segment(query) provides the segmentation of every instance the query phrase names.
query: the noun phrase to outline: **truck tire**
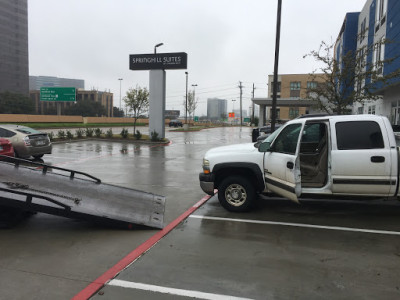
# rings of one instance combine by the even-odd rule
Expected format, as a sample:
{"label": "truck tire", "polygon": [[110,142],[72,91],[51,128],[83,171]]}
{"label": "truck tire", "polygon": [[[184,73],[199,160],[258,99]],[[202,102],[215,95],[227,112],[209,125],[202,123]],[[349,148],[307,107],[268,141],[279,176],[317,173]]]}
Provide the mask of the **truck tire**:
{"label": "truck tire", "polygon": [[236,212],[242,212],[249,211],[253,207],[255,200],[256,196],[256,192],[254,187],[249,180],[239,175],[230,176],[223,180],[219,186],[218,191],[218,198],[220,203],[223,207],[229,211]]}

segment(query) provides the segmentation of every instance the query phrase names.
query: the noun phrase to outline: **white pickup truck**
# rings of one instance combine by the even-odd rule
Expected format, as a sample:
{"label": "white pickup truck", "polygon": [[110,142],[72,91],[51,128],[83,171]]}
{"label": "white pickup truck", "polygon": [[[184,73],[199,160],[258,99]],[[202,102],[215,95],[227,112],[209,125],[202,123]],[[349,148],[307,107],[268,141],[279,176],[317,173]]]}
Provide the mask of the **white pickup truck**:
{"label": "white pickup truck", "polygon": [[246,211],[251,209],[259,193],[273,193],[298,202],[300,197],[350,197],[365,199],[372,197],[397,197],[399,189],[399,152],[390,122],[386,117],[371,115],[348,115],[344,116],[315,116],[303,117],[290,121],[270,135],[256,148],[253,143],[219,147],[211,149],[206,153],[203,162],[203,172],[199,174],[201,188],[208,194],[214,195],[214,189],[218,189],[218,198],[223,207],[231,211]]}

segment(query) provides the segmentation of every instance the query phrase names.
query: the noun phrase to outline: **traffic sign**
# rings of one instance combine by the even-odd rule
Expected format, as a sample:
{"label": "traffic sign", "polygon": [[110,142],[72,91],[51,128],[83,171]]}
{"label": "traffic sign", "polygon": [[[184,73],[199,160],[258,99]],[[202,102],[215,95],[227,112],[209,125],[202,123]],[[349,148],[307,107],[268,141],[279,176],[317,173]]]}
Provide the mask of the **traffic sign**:
{"label": "traffic sign", "polygon": [[40,101],[47,101],[60,102],[65,101],[70,102],[75,102],[76,100],[76,89],[73,87],[43,87],[41,88],[40,89]]}

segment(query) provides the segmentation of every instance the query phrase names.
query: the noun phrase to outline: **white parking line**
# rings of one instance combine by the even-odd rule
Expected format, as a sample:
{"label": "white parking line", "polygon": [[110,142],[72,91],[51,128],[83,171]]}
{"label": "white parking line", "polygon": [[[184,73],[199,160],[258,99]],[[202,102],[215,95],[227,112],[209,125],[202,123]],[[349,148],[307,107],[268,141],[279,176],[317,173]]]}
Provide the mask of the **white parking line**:
{"label": "white parking line", "polygon": [[189,215],[190,218],[202,219],[220,221],[224,221],[237,222],[257,224],[270,225],[275,225],[286,226],[297,227],[310,228],[343,231],[357,232],[366,233],[370,233],[388,235],[400,235],[400,232],[394,231],[379,230],[367,229],[354,228],[346,227],[330,226],[316,225],[297,223],[280,222],[270,221],[251,220],[245,219],[241,219],[225,218],[215,217],[196,215]]}
{"label": "white parking line", "polygon": [[121,287],[125,288],[136,289],[173,295],[189,297],[200,299],[219,300],[252,300],[249,298],[243,298],[231,296],[217,294],[207,293],[197,291],[178,289],[146,284],[126,281],[122,280],[114,279],[107,284],[109,285]]}

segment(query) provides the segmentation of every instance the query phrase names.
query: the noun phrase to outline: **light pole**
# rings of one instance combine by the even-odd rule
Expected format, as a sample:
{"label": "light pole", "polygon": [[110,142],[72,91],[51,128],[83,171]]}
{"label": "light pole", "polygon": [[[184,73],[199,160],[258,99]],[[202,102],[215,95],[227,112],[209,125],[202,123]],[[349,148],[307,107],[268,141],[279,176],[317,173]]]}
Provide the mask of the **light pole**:
{"label": "light pole", "polygon": [[185,72],[186,76],[186,90],[185,105],[185,124],[186,128],[188,126],[187,123],[187,108],[188,92],[188,72]]}
{"label": "light pole", "polygon": [[120,83],[120,103],[119,108],[121,112],[121,106],[122,108],[121,102],[122,104],[121,97],[121,85],[123,78],[120,78],[118,79]]}
{"label": "light pole", "polygon": [[[195,93],[195,87],[199,85],[195,84],[192,84],[193,90],[193,117],[194,118],[194,114],[196,106]],[[194,119],[193,120],[194,123]]]}
{"label": "light pole", "polygon": [[163,45],[163,43],[158,43],[160,44],[156,44],[154,47],[154,54],[156,54],[156,50],[158,46],[159,47]]}
{"label": "light pole", "polygon": [[274,72],[273,81],[274,79],[273,86],[272,108],[271,127],[271,132],[275,132],[275,126],[277,115],[277,98],[278,78],[278,74],[279,52],[280,38],[281,18],[281,14],[282,0],[278,0],[277,17],[276,33],[275,52]]}

